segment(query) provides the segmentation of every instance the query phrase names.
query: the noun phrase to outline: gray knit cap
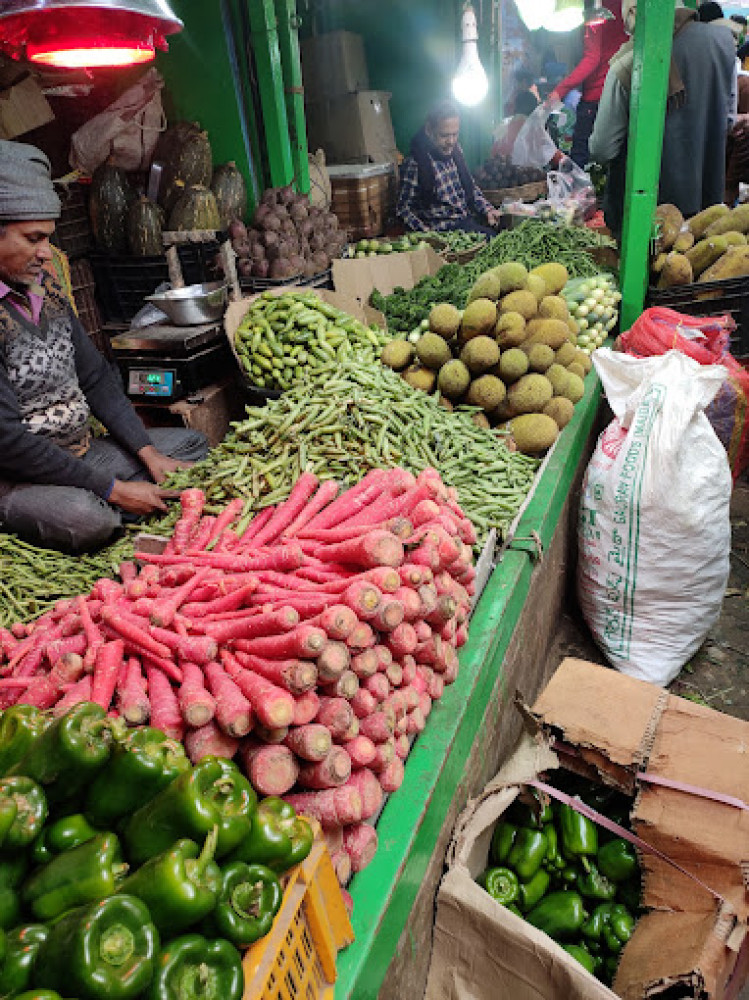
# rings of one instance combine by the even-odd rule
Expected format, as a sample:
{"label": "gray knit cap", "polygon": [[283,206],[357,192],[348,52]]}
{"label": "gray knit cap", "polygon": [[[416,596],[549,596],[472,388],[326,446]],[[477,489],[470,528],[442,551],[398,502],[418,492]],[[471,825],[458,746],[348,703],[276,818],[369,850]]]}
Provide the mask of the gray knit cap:
{"label": "gray knit cap", "polygon": [[0,144],[0,221],[45,220],[60,218],[61,202],[52,184],[50,162],[42,151],[29,144],[2,140]]}

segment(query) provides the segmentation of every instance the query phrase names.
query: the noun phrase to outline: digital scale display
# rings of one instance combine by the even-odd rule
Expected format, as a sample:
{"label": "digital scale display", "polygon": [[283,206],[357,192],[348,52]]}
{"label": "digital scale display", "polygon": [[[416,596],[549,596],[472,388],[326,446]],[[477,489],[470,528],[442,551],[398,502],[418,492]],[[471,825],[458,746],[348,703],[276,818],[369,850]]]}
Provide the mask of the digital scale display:
{"label": "digital scale display", "polygon": [[140,396],[164,398],[171,397],[175,392],[176,374],[175,370],[163,369],[130,369],[128,380],[128,394],[132,396]]}

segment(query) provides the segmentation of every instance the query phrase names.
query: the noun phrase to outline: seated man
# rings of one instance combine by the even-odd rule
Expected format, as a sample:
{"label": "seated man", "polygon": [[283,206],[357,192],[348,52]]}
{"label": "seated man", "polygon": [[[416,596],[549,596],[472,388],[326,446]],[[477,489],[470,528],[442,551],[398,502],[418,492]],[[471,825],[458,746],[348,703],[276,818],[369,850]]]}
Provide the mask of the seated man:
{"label": "seated man", "polygon": [[493,235],[501,214],[485,198],[472,178],[459,145],[460,113],[456,103],[445,101],[437,105],[428,116],[425,125],[412,140],[410,154],[401,167],[400,188],[396,214],[409,230],[430,231],[462,230]]}
{"label": "seated man", "polygon": [[[4,141],[0,142],[0,530],[17,533],[33,543],[77,552],[103,545],[121,525],[123,512],[138,516],[166,510],[165,498],[177,495],[158,486],[169,472],[205,457],[208,445],[202,434],[182,429],[158,428],[147,431],[117,381],[106,359],[93,346],[59,286],[43,267],[52,257],[49,241],[60,213],[60,202],[51,182],[49,161],[41,151],[27,144]],[[109,437],[93,440],[88,427],[91,413],[108,429]]]}

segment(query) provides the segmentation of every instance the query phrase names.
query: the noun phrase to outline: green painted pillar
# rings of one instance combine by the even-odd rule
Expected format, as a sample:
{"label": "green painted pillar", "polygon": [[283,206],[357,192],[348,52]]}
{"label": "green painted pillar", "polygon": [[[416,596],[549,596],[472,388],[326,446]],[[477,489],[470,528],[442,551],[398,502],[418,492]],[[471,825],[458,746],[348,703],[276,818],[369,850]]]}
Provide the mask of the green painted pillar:
{"label": "green painted pillar", "polygon": [[642,312],[647,287],[649,268],[649,246],[654,212],[657,204],[674,19],[674,0],[649,0],[638,5],[635,36],[628,147],[627,175],[621,255],[622,261],[622,289],[621,328],[627,330]]}
{"label": "green painted pillar", "polygon": [[285,85],[284,90],[296,189],[299,193],[309,194],[310,186],[306,124],[298,31],[299,23],[296,0],[275,0],[278,25],[279,42]]}
{"label": "green painted pillar", "polygon": [[292,181],[294,174],[284,91],[284,81],[275,10],[273,0],[245,0],[249,14],[252,42],[261,100],[270,185],[276,187],[286,185]]}

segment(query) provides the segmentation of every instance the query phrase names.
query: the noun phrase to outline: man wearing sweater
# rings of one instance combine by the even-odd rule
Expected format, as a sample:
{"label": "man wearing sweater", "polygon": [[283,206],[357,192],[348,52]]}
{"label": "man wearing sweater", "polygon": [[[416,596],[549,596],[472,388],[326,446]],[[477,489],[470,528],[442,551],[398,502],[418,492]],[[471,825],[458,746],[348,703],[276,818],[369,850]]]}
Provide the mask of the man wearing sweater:
{"label": "man wearing sweater", "polygon": [[571,153],[571,159],[583,169],[590,160],[588,143],[596,118],[605,80],[609,67],[609,61],[627,40],[622,20],[619,0],[605,0],[604,5],[614,17],[585,29],[583,58],[565,79],[558,83],[549,96],[548,101],[563,100],[572,90],[579,89],[582,96],[577,106]]}
{"label": "man wearing sweater", "polygon": [[[93,346],[60,288],[43,269],[51,254],[49,241],[60,213],[60,202],[51,182],[49,161],[40,150],[26,144],[4,141],[0,143],[0,530],[16,533],[34,543],[78,553],[104,544],[121,525],[123,514],[140,516],[166,510],[165,499],[177,495],[160,487],[169,472],[203,458],[208,450],[204,436],[193,431],[161,427],[147,431],[117,382],[107,361]],[[91,413],[108,429],[108,437],[93,439],[88,425]]]}

